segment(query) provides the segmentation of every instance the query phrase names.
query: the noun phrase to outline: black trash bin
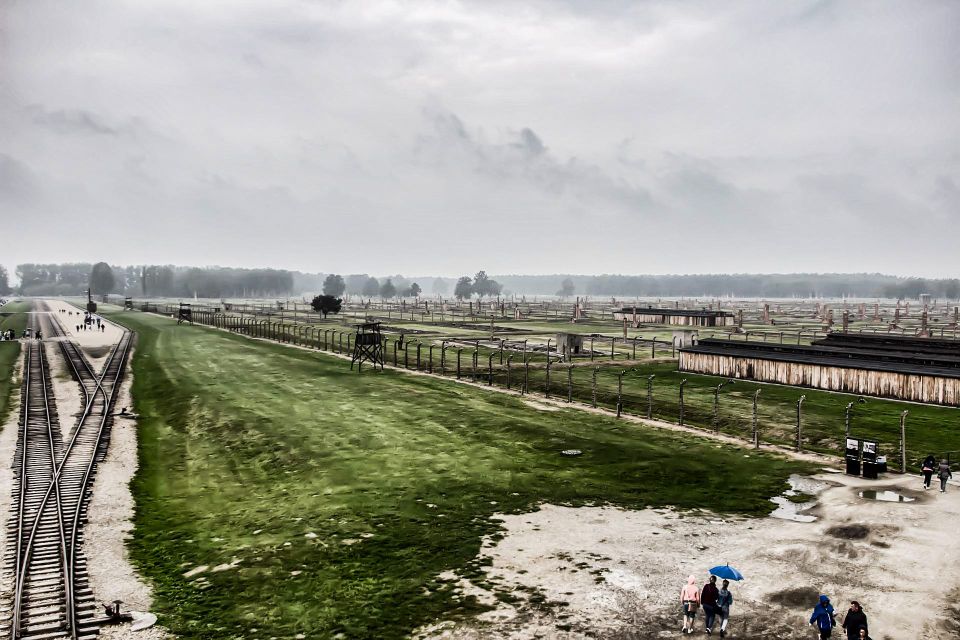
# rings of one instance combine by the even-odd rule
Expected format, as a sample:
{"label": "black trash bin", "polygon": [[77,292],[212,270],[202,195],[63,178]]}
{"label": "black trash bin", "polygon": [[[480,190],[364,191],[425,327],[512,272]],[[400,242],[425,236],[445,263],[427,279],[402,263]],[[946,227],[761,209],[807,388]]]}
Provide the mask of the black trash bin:
{"label": "black trash bin", "polygon": [[861,474],[860,457],[860,447],[861,443],[859,439],[851,438],[847,437],[845,446],[846,474],[857,476]]}
{"label": "black trash bin", "polygon": [[878,459],[878,442],[871,440],[862,440],[861,444],[862,470],[863,477],[869,479],[877,479],[878,474],[881,470],[881,465]]}
{"label": "black trash bin", "polygon": [[846,474],[855,476],[859,476],[861,473],[861,465],[858,457],[847,456],[846,459]]}

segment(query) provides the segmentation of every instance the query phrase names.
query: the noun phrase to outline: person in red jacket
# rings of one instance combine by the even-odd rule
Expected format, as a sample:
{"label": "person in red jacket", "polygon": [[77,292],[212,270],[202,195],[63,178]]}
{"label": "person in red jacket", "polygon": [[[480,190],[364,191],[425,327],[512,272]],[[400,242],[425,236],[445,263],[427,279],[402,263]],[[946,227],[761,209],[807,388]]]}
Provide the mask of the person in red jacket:
{"label": "person in red jacket", "polygon": [[712,635],[712,630],[717,614],[717,600],[719,593],[716,583],[716,576],[711,575],[708,583],[705,584],[700,595],[700,603],[704,610],[705,622],[705,630],[708,635]]}

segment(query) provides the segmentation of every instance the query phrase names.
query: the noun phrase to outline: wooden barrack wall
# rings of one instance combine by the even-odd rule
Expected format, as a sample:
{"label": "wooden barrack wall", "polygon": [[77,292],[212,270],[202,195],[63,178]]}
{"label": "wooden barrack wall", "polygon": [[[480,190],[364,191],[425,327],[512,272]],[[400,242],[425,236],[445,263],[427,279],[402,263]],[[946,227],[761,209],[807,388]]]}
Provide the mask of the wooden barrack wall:
{"label": "wooden barrack wall", "polygon": [[780,361],[746,357],[687,352],[681,351],[679,366],[681,371],[740,379],[746,379],[841,392],[960,407],[960,378],[955,378],[813,364]]}

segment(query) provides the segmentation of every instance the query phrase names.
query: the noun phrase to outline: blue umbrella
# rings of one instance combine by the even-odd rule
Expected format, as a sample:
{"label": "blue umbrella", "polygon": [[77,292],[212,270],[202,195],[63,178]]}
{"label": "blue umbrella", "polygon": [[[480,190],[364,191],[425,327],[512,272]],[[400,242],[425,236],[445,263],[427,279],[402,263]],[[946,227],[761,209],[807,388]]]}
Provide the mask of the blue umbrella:
{"label": "blue umbrella", "polygon": [[709,570],[710,575],[713,575],[723,579],[733,580],[738,581],[743,579],[743,575],[737,570],[728,564],[714,567]]}

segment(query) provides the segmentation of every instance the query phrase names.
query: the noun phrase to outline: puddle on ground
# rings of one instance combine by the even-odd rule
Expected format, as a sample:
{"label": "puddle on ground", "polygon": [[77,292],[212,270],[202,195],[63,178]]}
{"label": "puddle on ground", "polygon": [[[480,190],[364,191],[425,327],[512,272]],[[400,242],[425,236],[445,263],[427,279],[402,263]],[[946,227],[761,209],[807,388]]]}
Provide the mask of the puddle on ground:
{"label": "puddle on ground", "polygon": [[770,515],[771,517],[805,523],[816,521],[817,517],[810,515],[806,515],[799,512],[809,509],[817,503],[813,501],[802,503],[797,503],[791,502],[786,496],[777,496],[769,500],[778,506]]}
{"label": "puddle on ground", "polygon": [[818,519],[814,516],[801,513],[816,505],[816,501],[812,500],[800,503],[790,501],[790,497],[801,493],[815,495],[830,487],[829,483],[808,476],[792,475],[788,479],[791,488],[785,491],[783,495],[774,497],[769,500],[778,506],[770,515],[772,517],[799,522],[813,522]]}
{"label": "puddle on ground", "polygon": [[887,490],[880,491],[872,490],[865,490],[858,493],[862,499],[892,502],[912,502],[916,499],[908,497],[896,492]]}

